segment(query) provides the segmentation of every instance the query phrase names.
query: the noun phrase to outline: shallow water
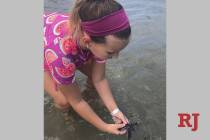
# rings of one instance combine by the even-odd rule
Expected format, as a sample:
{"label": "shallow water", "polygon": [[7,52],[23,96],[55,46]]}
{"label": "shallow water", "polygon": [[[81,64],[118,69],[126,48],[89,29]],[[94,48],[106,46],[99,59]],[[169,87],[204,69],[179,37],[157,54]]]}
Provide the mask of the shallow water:
{"label": "shallow water", "polygon": [[[166,140],[166,58],[166,54],[165,13],[165,0],[119,0],[123,5],[128,13],[132,28],[132,38],[130,44],[122,52],[118,59],[109,60],[107,68],[107,76],[110,82],[111,88],[118,104],[130,120],[141,122],[139,126],[133,134],[132,140]],[[71,110],[66,117],[59,111],[54,108],[51,98],[45,94],[44,109],[44,130],[45,140],[127,140],[126,136],[115,136],[101,132],[80,118],[75,112]],[[99,99],[96,92],[85,90],[85,76],[78,72],[77,75],[77,80],[81,87],[84,97],[101,117],[108,122],[112,122],[110,116],[106,109],[104,108]],[[44,11],[55,11],[68,12],[69,7],[74,2],[71,0],[44,0]]]}

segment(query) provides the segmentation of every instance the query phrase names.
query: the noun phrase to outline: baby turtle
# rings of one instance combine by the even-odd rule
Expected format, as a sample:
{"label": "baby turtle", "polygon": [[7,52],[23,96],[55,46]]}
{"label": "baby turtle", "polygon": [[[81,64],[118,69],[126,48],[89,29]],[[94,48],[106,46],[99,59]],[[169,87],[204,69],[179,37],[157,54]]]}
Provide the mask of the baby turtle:
{"label": "baby turtle", "polygon": [[136,122],[132,123],[127,124],[123,127],[119,129],[120,131],[127,130],[128,136],[128,140],[130,140],[132,136],[132,132],[135,131],[135,126],[136,126],[139,124]]}

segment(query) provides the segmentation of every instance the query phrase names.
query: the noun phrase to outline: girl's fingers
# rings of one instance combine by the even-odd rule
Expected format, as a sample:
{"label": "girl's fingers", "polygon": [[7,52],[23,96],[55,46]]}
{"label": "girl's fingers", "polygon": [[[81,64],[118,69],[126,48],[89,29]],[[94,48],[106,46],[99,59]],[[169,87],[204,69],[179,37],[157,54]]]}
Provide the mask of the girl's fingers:
{"label": "girl's fingers", "polygon": [[121,123],[125,124],[125,125],[129,123],[129,121],[126,116],[124,116],[122,112],[120,112],[114,116],[113,117],[113,121],[114,119],[115,123]]}
{"label": "girl's fingers", "polygon": [[124,124],[116,124],[117,126],[116,125],[117,129],[117,132],[115,132],[119,135],[122,135],[126,133],[127,131],[126,130],[120,131],[119,129],[125,126]]}
{"label": "girl's fingers", "polygon": [[120,135],[126,134],[127,131],[125,130],[121,131],[120,130]]}
{"label": "girl's fingers", "polygon": [[128,121],[127,117],[125,117],[126,122],[129,123],[129,119]]}
{"label": "girl's fingers", "polygon": [[128,122],[124,116],[120,117],[123,119],[121,119],[123,123],[123,124],[127,124]]}
{"label": "girl's fingers", "polygon": [[116,124],[121,124],[122,122],[122,120],[114,116],[112,118]]}
{"label": "girl's fingers", "polygon": [[127,118],[127,117],[122,114],[122,118],[121,116],[123,123],[128,124],[129,122]]}
{"label": "girl's fingers", "polygon": [[116,128],[119,130],[121,128],[125,126],[125,124],[116,124]]}

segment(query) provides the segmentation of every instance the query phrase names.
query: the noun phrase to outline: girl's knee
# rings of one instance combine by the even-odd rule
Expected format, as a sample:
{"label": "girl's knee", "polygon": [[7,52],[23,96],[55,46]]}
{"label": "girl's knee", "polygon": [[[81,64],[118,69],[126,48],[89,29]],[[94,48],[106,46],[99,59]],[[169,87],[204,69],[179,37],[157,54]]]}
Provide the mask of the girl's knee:
{"label": "girl's knee", "polygon": [[58,105],[62,107],[69,107],[70,105],[68,101],[64,95],[63,95],[61,91],[57,91],[56,94],[56,96],[54,96],[54,102]]}
{"label": "girl's knee", "polygon": [[69,106],[69,102],[68,104],[67,100],[59,100],[55,99],[54,102],[60,106]]}
{"label": "girl's knee", "polygon": [[70,104],[66,101],[68,100],[62,100],[54,99],[55,106],[60,109],[65,109],[70,107]]}

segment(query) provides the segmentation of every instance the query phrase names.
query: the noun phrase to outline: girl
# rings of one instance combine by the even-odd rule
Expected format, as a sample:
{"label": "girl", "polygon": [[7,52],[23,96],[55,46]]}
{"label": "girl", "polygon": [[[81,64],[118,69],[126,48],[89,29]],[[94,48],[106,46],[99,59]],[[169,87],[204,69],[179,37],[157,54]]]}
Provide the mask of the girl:
{"label": "girl", "polygon": [[[126,131],[120,131],[119,128],[121,128],[127,124],[128,120],[125,116],[119,109],[114,99],[108,82],[105,76],[105,72],[106,60],[115,56],[118,56],[119,52],[128,45],[131,30],[127,16],[122,6],[117,2],[113,0],[77,0],[73,9],[70,15],[54,13],[44,15],[44,64],[45,68],[44,77],[44,86],[45,90],[54,100],[55,106],[61,109],[65,109],[71,107],[82,117],[100,130],[117,135],[126,133]],[[99,95],[112,116],[116,124],[107,124],[96,114],[81,96],[80,90],[75,80],[75,70],[79,70],[83,73],[88,76],[88,83],[93,85],[96,89]]]}

